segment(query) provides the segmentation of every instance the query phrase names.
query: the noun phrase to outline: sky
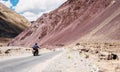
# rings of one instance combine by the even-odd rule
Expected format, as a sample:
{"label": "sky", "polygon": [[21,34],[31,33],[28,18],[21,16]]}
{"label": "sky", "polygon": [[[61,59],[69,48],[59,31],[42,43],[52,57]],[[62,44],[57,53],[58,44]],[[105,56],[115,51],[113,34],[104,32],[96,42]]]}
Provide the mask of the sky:
{"label": "sky", "polygon": [[0,0],[0,2],[4,4],[12,10],[13,10],[25,17],[30,21],[34,21],[38,18],[44,13],[45,13],[49,12],[57,8],[66,1],[68,0]]}

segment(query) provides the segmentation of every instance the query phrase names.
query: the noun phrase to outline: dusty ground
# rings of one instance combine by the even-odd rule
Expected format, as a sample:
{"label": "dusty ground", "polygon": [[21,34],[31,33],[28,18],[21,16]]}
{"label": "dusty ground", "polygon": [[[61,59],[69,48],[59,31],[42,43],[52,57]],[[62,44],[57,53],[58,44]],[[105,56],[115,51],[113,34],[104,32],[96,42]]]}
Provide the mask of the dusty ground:
{"label": "dusty ground", "polygon": [[[119,60],[120,56],[120,42],[82,42],[74,44],[73,44],[69,46],[63,47],[65,48],[57,49],[56,49],[52,51],[56,51],[60,50],[63,51],[61,54],[52,60],[48,62],[47,62],[44,64],[42,66],[44,66],[44,69],[43,67],[41,71],[40,68],[41,70],[41,66],[42,65],[39,65],[34,69],[31,71],[40,72],[120,72],[120,58]],[[112,55],[110,54],[114,54],[118,56],[116,59],[112,59],[112,57],[109,61],[108,59],[108,55]]]}
{"label": "dusty ground", "polygon": [[[120,42],[79,42],[81,43],[76,43],[76,46],[73,46],[73,50],[75,50],[79,51],[80,55],[84,56],[86,58],[91,62],[97,66],[100,70],[100,72],[120,72]],[[108,55],[111,55],[109,54],[114,54],[118,56],[118,58],[114,60],[115,59],[108,60]],[[70,49],[72,47],[71,45]]]}
{"label": "dusty ground", "polygon": [[92,63],[88,60],[80,55],[79,52],[80,51],[75,51],[67,49],[66,48],[62,54],[60,54],[62,55],[52,61],[51,60],[51,64],[50,62],[42,72],[98,72],[98,70],[97,66]]}
{"label": "dusty ground", "polygon": [[[32,48],[28,47],[21,47],[11,46],[7,47],[9,46],[4,46],[0,47],[0,61],[3,60],[5,60],[15,58],[23,57],[32,56]],[[45,48],[41,49],[39,49],[39,54],[50,52],[51,52],[51,51]]]}
{"label": "dusty ground", "polygon": [[[52,71],[59,72],[120,72],[120,42],[78,42],[80,43],[76,43],[69,46],[64,47],[59,49],[49,50],[45,48],[39,50],[41,54],[45,52],[55,51],[59,51],[59,50],[63,51],[60,55],[53,59],[47,62],[42,64],[43,66],[44,64],[44,69],[40,70],[41,66],[41,64],[39,65],[34,69],[32,69],[36,72],[48,72]],[[6,59],[19,57],[32,55],[31,50],[32,52],[32,49],[28,47],[7,47],[3,46],[5,47],[0,47],[0,60],[2,60]],[[112,55],[110,54],[114,54],[118,56],[115,60],[113,59],[108,60],[108,55]]]}

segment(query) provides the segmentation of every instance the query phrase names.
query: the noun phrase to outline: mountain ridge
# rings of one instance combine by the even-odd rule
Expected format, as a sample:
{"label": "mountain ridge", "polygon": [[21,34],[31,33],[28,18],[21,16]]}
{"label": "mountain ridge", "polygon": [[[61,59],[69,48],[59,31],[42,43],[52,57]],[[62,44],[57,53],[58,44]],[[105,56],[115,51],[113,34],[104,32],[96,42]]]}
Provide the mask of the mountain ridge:
{"label": "mountain ridge", "polygon": [[7,7],[1,3],[0,4],[0,37],[14,38],[15,37],[20,33],[26,28],[30,26],[31,25],[29,21],[24,17],[20,15],[14,11],[11,10]]}
{"label": "mountain ridge", "polygon": [[78,40],[81,41],[86,40],[109,41],[113,41],[120,40],[119,34],[120,30],[119,18],[120,16],[119,11],[120,5],[120,1],[118,0],[98,0],[100,1],[92,0],[69,0],[66,2],[57,9],[48,13],[44,14],[34,22],[34,24],[29,28],[23,32],[8,44],[11,45],[17,45],[28,46],[32,46],[36,41],[39,45],[44,46],[61,46],[69,44],[74,42]]}

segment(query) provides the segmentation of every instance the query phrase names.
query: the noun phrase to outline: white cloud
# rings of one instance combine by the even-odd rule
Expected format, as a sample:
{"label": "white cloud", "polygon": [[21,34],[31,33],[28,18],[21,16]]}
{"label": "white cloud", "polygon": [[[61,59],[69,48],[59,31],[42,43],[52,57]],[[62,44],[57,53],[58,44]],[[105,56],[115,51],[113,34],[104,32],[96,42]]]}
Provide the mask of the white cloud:
{"label": "white cloud", "polygon": [[[19,2],[15,8],[15,11],[19,13],[25,17],[30,21],[31,21],[35,20],[39,17],[44,13],[51,11],[58,7],[63,3],[68,0],[19,0]],[[10,0],[6,1],[4,1],[0,0],[0,2],[1,2],[6,5],[6,6],[10,8],[12,5],[10,2]]]}
{"label": "white cloud", "polygon": [[19,0],[19,2],[15,9],[15,11],[19,13],[24,13],[21,15],[25,16],[28,20],[36,20],[38,17],[39,16],[43,13],[46,12],[53,10],[59,6],[67,0],[28,0],[30,1],[26,0]]}
{"label": "white cloud", "polygon": [[29,11],[26,12],[22,13],[24,14],[20,14],[25,17],[30,21],[32,21],[36,20],[39,16],[38,14],[33,13]]}
{"label": "white cloud", "polygon": [[5,5],[10,8],[10,6],[12,6],[12,4],[10,2],[10,0],[6,1],[0,0],[0,2],[4,4]]}

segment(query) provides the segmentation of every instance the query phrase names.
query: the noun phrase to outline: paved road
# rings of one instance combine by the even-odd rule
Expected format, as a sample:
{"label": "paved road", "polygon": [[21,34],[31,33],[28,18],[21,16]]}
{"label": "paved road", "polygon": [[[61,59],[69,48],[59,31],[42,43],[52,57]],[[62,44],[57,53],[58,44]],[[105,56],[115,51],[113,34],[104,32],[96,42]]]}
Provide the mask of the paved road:
{"label": "paved road", "polygon": [[40,55],[41,56],[31,56],[24,58],[13,59],[9,60],[3,61],[0,62],[0,72],[28,72],[28,70],[29,70],[33,67],[39,63],[45,62],[46,60],[50,59],[56,55],[60,53],[60,51],[56,51],[58,52],[52,52]]}

